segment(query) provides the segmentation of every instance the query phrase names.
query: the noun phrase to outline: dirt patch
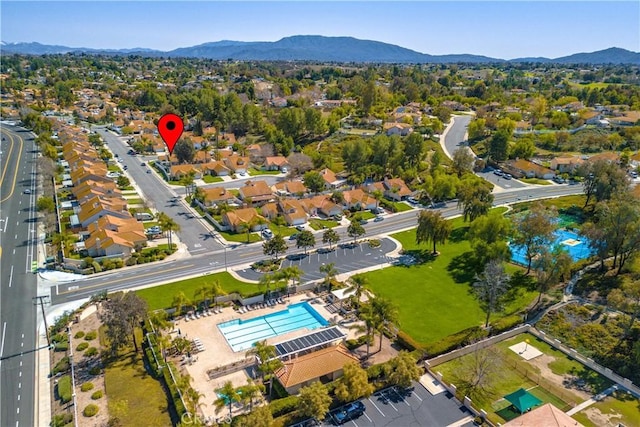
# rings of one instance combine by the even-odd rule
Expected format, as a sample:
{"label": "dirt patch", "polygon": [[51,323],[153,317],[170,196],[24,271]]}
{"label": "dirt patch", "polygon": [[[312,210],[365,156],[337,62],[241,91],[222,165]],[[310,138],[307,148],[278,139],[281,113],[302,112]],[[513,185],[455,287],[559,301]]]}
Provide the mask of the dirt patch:
{"label": "dirt patch", "polygon": [[[364,362],[366,367],[375,364],[379,364],[387,361],[397,356],[399,350],[387,337],[383,336],[382,346],[382,350],[378,352],[379,344],[379,335],[376,335],[374,340],[370,348],[370,358]],[[364,360],[366,356],[366,345],[363,345],[353,350],[353,353],[362,360]]]}
{"label": "dirt patch", "polygon": [[592,421],[595,425],[605,427],[617,427],[621,418],[620,415],[615,413],[611,414],[606,414],[602,413],[599,409],[591,407],[584,410],[582,412],[588,419]]}
{"label": "dirt patch", "polygon": [[[567,380],[572,381],[577,379],[577,377],[569,375],[565,376],[561,376],[556,374],[550,369],[548,365],[556,360],[555,356],[543,354],[527,362],[540,369],[540,376],[544,378],[548,381],[561,388],[566,388]],[[585,391],[577,389],[566,390],[572,394],[579,397],[580,402],[591,398],[591,394]]]}

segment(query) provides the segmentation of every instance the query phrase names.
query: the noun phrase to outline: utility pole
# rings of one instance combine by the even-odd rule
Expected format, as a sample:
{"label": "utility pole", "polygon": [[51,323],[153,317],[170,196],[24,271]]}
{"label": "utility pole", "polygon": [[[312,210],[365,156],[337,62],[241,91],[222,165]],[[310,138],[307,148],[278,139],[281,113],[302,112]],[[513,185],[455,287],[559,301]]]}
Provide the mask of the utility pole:
{"label": "utility pole", "polygon": [[[49,296],[37,296],[32,299],[38,299],[41,309],[43,318],[45,325],[45,329],[47,341],[49,348],[51,344],[48,327],[45,313],[44,308],[44,303],[49,303]],[[36,305],[39,303],[34,301],[34,305]]]}

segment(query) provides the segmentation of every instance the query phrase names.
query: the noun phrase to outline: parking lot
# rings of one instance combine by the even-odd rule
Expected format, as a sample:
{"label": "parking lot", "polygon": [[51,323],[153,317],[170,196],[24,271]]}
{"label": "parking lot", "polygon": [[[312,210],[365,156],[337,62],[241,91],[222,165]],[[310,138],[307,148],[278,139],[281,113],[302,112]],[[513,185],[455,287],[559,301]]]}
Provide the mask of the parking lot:
{"label": "parking lot", "polygon": [[[400,389],[393,387],[380,391],[365,399],[360,399],[366,408],[363,414],[352,420],[347,421],[342,425],[359,427],[363,426],[390,427],[427,426],[442,427],[452,425],[469,427],[473,426],[472,414],[456,402],[448,392],[444,392],[434,395],[430,394],[420,383],[414,381],[414,386],[409,389]],[[339,408],[330,413],[320,426],[330,426],[336,424],[333,415]]]}

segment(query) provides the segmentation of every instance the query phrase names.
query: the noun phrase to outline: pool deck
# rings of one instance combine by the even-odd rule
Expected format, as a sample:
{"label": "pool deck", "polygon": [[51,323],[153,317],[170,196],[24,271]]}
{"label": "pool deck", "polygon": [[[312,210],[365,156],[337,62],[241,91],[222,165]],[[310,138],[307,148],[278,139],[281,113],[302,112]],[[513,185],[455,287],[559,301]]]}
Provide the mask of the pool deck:
{"label": "pool deck", "polygon": [[[216,413],[213,403],[217,398],[215,390],[220,387],[227,381],[232,381],[236,387],[245,384],[249,378],[248,373],[244,370],[210,380],[207,371],[219,367],[242,361],[246,358],[246,351],[234,352],[218,328],[216,324],[236,319],[244,320],[284,310],[288,305],[303,301],[309,301],[313,308],[326,320],[343,320],[340,316],[331,313],[325,308],[325,304],[319,296],[316,303],[312,302],[316,297],[301,294],[285,299],[285,304],[277,304],[273,306],[242,313],[237,312],[231,307],[225,307],[220,314],[215,314],[188,321],[181,319],[175,322],[175,331],[179,330],[182,336],[192,340],[198,338],[205,350],[192,354],[193,362],[180,365],[181,370],[185,371],[193,378],[192,384],[197,391],[203,394],[201,409],[206,417],[220,417],[228,413],[223,411]],[[267,339],[267,343],[274,344],[307,334],[311,330],[301,329]],[[348,339],[354,338],[358,335],[355,330],[342,327]]]}

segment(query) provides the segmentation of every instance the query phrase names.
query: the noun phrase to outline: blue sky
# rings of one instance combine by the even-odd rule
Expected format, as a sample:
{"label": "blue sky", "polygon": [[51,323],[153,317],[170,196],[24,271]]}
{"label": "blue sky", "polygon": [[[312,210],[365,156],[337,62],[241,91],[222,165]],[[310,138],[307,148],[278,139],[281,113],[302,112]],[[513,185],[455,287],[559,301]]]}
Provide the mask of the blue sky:
{"label": "blue sky", "polygon": [[126,2],[122,1],[85,1],[57,2],[5,1],[0,3],[0,38],[6,42],[33,41],[77,47],[106,48],[127,48],[140,47],[167,50],[219,40],[274,41],[290,35],[311,34],[330,36],[348,36],[385,42],[431,54],[470,53],[506,59],[528,56],[558,57],[580,52],[589,52],[616,46],[640,52],[640,1],[500,1],[496,2],[474,1],[409,1],[405,2],[379,1],[283,1],[197,1],[193,2],[159,1]]}

